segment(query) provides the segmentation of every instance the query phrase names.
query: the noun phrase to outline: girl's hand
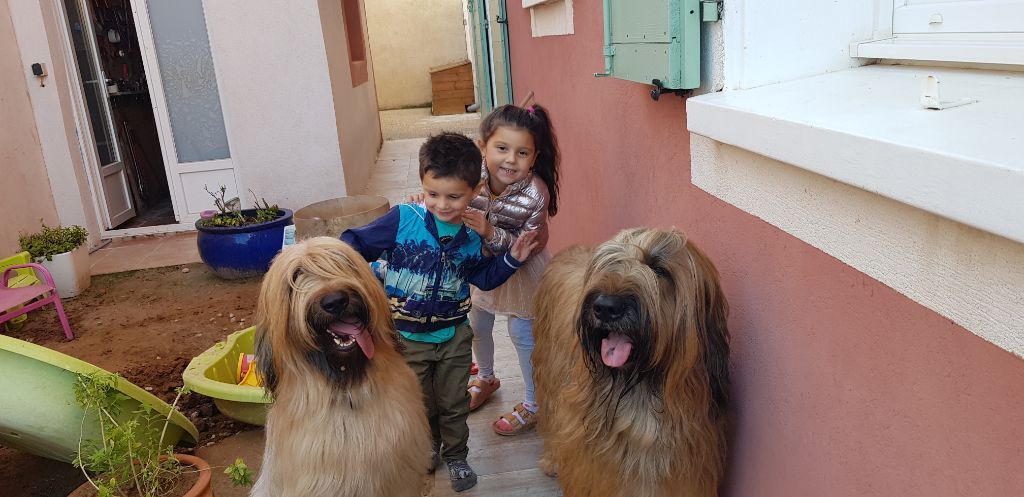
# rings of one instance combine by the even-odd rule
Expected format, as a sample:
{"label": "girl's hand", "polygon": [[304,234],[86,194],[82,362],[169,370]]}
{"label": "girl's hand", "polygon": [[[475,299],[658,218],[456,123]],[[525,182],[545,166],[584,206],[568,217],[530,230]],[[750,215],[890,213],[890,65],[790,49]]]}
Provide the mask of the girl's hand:
{"label": "girl's hand", "polygon": [[537,247],[539,243],[536,239],[537,233],[536,231],[529,231],[520,235],[514,243],[510,251],[513,258],[520,262],[525,262],[526,260]]}
{"label": "girl's hand", "polygon": [[488,220],[484,212],[470,207],[463,215],[463,221],[465,225],[477,233],[486,241],[490,241],[494,234],[494,228]]}
{"label": "girl's hand", "polygon": [[422,204],[424,202],[425,196],[423,193],[416,193],[418,194],[413,194],[408,197],[407,203]]}

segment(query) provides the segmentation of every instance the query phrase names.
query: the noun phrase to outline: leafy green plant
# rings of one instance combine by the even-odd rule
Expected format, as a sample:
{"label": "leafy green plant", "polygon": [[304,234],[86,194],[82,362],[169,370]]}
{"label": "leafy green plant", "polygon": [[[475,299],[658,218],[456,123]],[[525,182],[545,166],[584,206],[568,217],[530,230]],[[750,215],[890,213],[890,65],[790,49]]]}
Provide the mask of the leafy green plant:
{"label": "leafy green plant", "polygon": [[[79,374],[75,389],[76,401],[85,413],[82,423],[83,439],[85,424],[94,414],[99,423],[100,441],[88,443],[81,439],[74,465],[82,469],[90,483],[97,489],[98,497],[111,497],[132,490],[142,497],[153,497],[163,494],[186,469],[174,456],[173,444],[163,442],[171,419],[182,396],[190,393],[186,387],[176,389],[176,395],[166,416],[160,414],[145,403],[128,417],[123,417],[120,405],[129,397],[117,390],[117,381],[124,381],[118,375],[100,371],[89,374]],[[237,459],[225,472],[236,486],[252,484],[252,473],[242,459]],[[160,432],[159,438],[151,436],[157,428]]]}
{"label": "leafy green plant", "polygon": [[41,222],[42,226],[41,231],[30,234],[20,234],[19,239],[21,250],[29,252],[34,259],[45,258],[51,262],[54,255],[69,252],[83,245],[89,236],[87,230],[77,225],[67,227],[58,225],[54,227],[47,226]]}
{"label": "leafy green plant", "polygon": [[228,476],[234,486],[249,486],[253,484],[253,474],[250,468],[249,469],[242,458],[236,458],[235,462],[224,470],[224,474]]}
{"label": "leafy green plant", "polygon": [[279,217],[279,208],[277,204],[270,205],[264,198],[258,198],[252,190],[249,191],[255,199],[254,203],[255,215],[247,216],[242,214],[236,199],[226,200],[226,187],[222,185],[216,192],[210,191],[208,187],[204,186],[205,190],[214,198],[214,202],[219,212],[211,218],[201,220],[200,225],[204,227],[238,227],[272,221]]}

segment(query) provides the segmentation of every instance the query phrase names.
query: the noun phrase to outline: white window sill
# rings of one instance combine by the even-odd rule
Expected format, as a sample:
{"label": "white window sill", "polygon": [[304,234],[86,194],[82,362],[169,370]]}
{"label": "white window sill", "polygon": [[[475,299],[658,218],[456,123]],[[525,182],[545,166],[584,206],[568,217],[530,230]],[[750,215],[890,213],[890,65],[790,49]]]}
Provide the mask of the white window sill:
{"label": "white window sill", "polygon": [[[687,100],[688,131],[783,162],[1019,242],[1024,242],[1024,73],[924,67],[873,65],[762,87],[703,95]],[[943,101],[969,97],[979,102],[939,111],[924,109],[919,101],[923,81],[929,74],[940,78]]]}
{"label": "white window sill", "polygon": [[938,38],[932,35],[901,35],[891,38],[851,44],[850,53],[852,57],[866,58],[956,62],[1018,65],[1024,63],[1024,37],[1013,34],[1006,34],[1003,38],[990,35],[973,37],[965,35],[955,38],[950,37]]}

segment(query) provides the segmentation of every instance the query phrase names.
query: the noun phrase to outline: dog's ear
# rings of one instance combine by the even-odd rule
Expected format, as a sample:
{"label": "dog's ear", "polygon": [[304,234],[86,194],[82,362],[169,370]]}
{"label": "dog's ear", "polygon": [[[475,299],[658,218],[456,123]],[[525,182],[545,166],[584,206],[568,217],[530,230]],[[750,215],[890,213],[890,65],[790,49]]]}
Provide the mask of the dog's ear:
{"label": "dog's ear", "polygon": [[277,386],[278,379],[274,365],[274,359],[271,345],[271,341],[267,335],[267,328],[260,323],[257,323],[256,330],[255,348],[256,366],[265,388],[267,392],[273,393]]}
{"label": "dog's ear", "polygon": [[263,279],[257,304],[255,346],[256,366],[263,380],[265,388],[272,394],[276,388],[279,380],[276,361],[281,360],[280,354],[275,354],[275,350],[286,347],[278,352],[287,352],[287,337],[291,311],[291,280],[297,268],[297,258],[289,251],[284,251],[277,256]]}
{"label": "dog's ear", "polygon": [[712,395],[711,414],[713,420],[725,415],[728,407],[730,392],[729,367],[728,361],[729,353],[729,333],[727,323],[729,307],[721,288],[717,270],[703,252],[691,242],[687,242],[686,247],[690,254],[694,270],[695,284],[693,304],[695,325],[699,339],[703,344],[703,364]]}

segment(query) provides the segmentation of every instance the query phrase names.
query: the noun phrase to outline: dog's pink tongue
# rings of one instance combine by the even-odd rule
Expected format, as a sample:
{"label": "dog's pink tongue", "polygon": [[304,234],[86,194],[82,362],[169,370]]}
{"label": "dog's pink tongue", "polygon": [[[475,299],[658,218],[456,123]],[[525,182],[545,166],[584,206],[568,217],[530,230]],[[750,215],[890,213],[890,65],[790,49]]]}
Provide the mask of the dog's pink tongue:
{"label": "dog's pink tongue", "polygon": [[329,329],[336,333],[342,334],[355,337],[357,343],[363,352],[367,359],[372,359],[375,351],[374,344],[370,335],[365,329],[355,324],[338,321],[330,324]]}
{"label": "dog's pink tongue", "polygon": [[608,337],[602,340],[601,349],[601,355],[603,363],[608,367],[617,368],[622,366],[628,359],[633,344],[623,335],[618,333],[611,333]]}

